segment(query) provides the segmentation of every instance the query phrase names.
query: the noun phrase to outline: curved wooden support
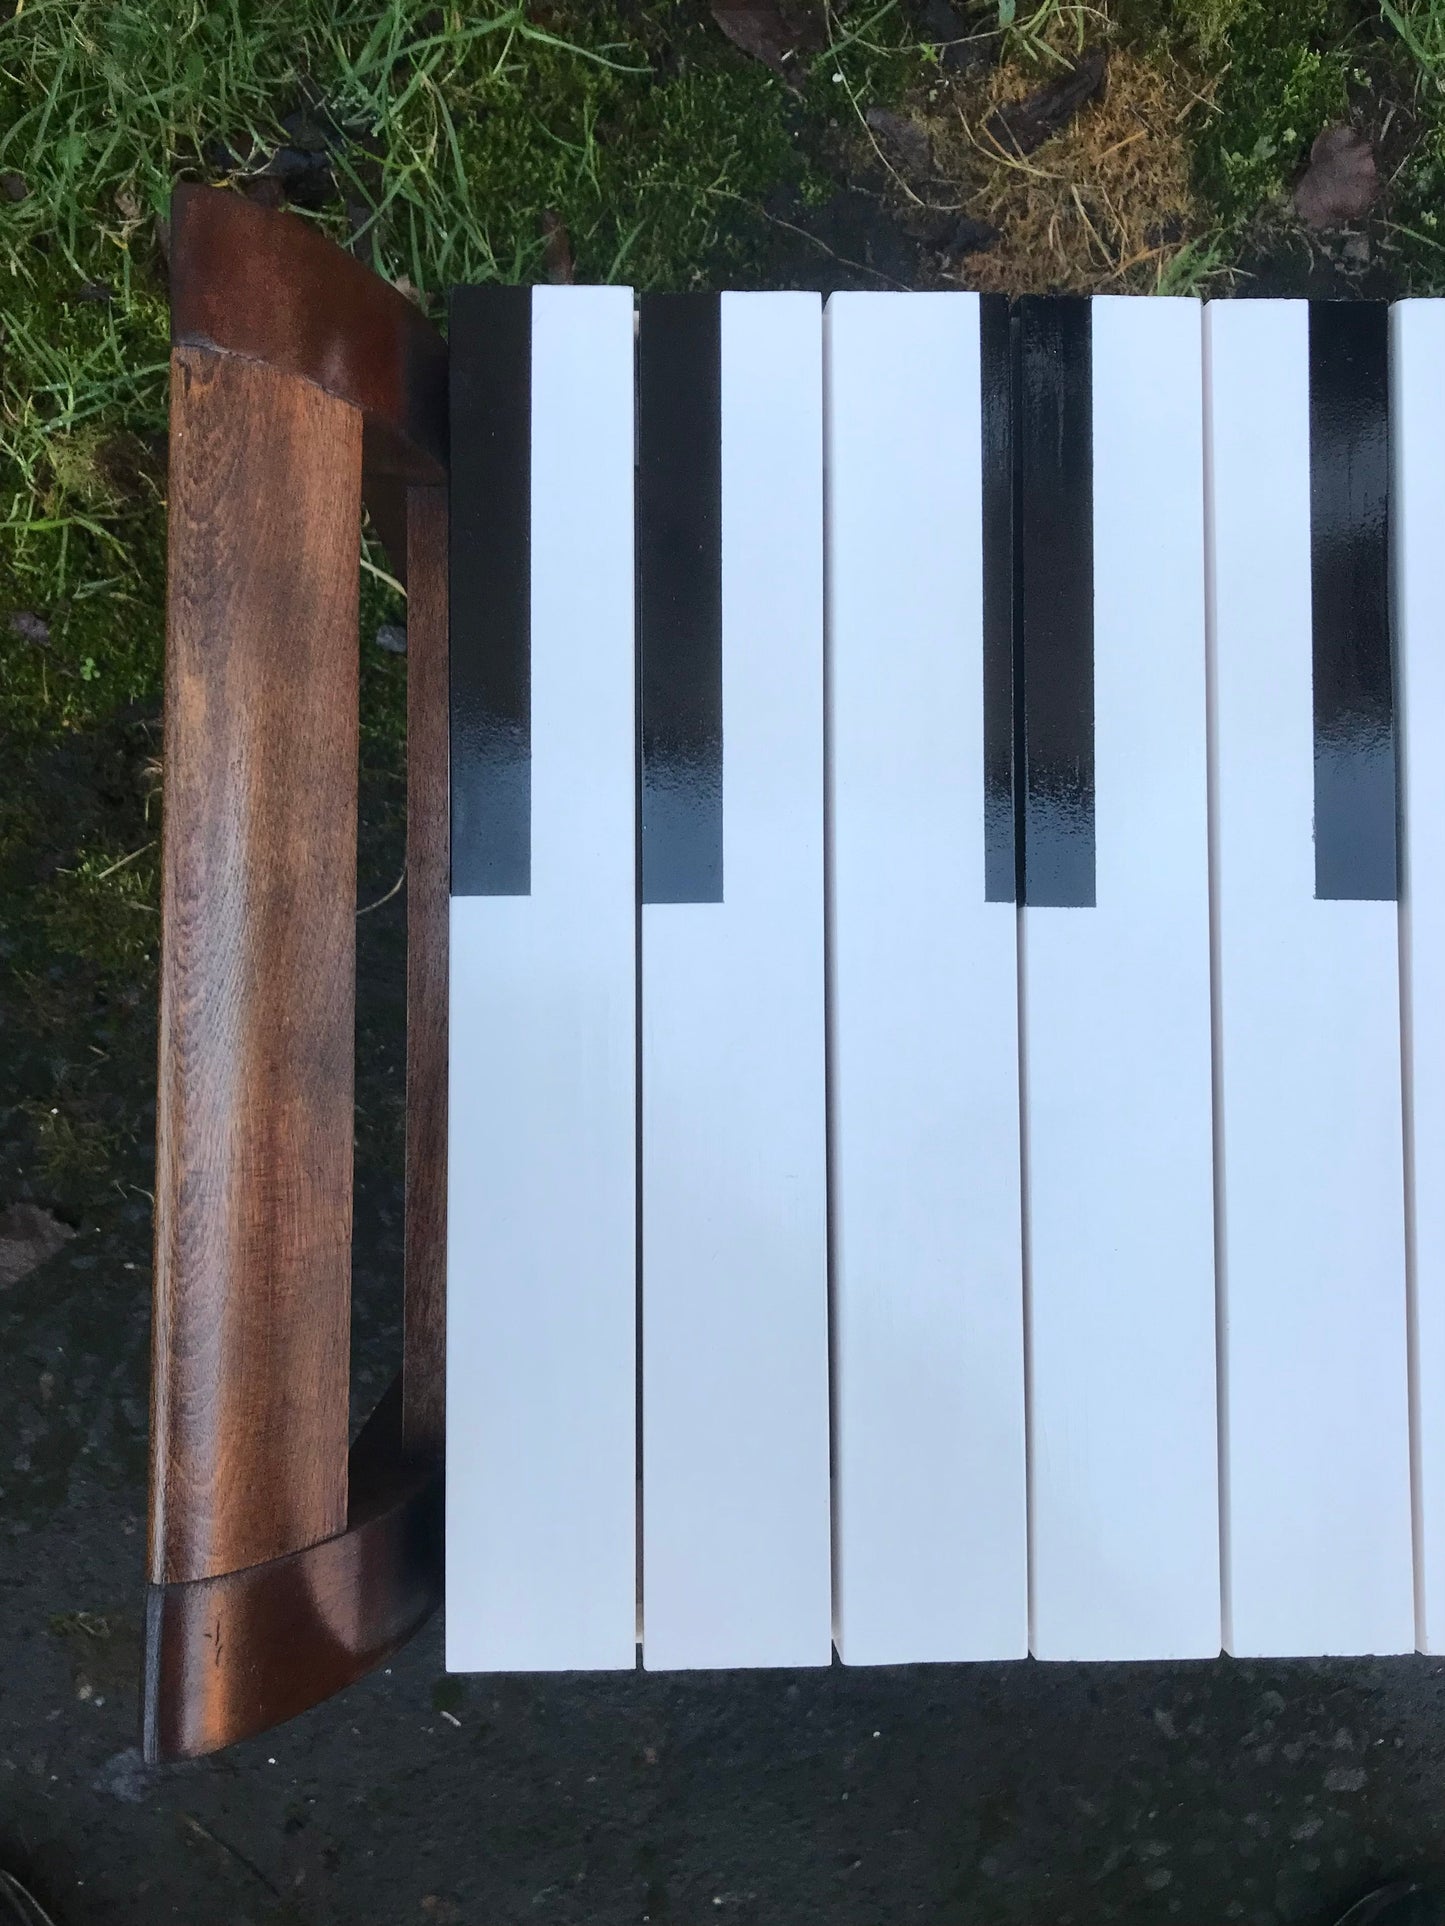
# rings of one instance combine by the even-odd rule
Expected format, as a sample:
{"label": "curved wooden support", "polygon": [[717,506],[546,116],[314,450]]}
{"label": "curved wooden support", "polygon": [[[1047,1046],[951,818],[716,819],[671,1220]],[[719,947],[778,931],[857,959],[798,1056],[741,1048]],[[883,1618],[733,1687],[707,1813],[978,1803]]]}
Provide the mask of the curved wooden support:
{"label": "curved wooden support", "polygon": [[[445,350],[414,348],[370,372],[356,343],[389,314],[394,334],[428,324],[380,282],[292,218],[188,189],[176,281],[177,316],[238,316],[224,343],[179,340],[173,354],[149,1578],[144,1734],[148,1758],[208,1751],[315,1703],[383,1657],[416,1627],[441,1597],[447,806],[446,806],[446,489],[434,480],[438,455],[413,438],[414,416],[377,412],[392,447],[428,478],[392,472],[410,562],[406,1350],[403,1376],[348,1456],[357,751],[357,589],[364,449],[374,417],[398,368]],[[269,288],[261,267],[300,262],[326,321],[303,326],[295,288]],[[270,306],[293,317],[265,354],[267,325],[241,311]],[[368,287],[350,335],[348,301],[359,273]],[[304,367],[297,343],[333,344]]]}
{"label": "curved wooden support", "polygon": [[350,1458],[351,1506],[345,1531],[296,1553],[207,1579],[148,1588],[142,1742],[147,1760],[190,1759],[260,1732],[307,1709],[390,1657],[424,1623],[438,1601],[442,1582],[443,1481],[439,1465],[409,1463],[402,1452],[399,1378],[359,1438]]}
{"label": "curved wooden support", "polygon": [[297,215],[257,207],[236,192],[182,184],[173,193],[171,227],[172,346],[207,349],[252,360],[299,379],[359,411],[363,420],[363,496],[397,569],[405,569],[406,485],[444,483],[448,461],[447,356],[445,342],[412,302]]}

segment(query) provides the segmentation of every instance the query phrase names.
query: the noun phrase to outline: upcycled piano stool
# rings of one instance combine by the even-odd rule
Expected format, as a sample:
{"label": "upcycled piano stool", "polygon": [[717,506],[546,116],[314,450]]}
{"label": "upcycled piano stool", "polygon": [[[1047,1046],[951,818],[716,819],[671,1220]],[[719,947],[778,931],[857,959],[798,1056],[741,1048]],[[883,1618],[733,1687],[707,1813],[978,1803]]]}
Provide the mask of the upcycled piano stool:
{"label": "upcycled piano stool", "polygon": [[[1445,306],[864,294],[643,295],[617,288],[455,289],[448,343],[397,293],[296,218],[205,188],[174,196],[170,558],[147,1757],[201,1754],[290,1716],[383,1660],[446,1595],[451,1669],[654,1667],[1364,1653],[1445,1647],[1445,520]],[[404,1370],[348,1453],[358,544],[363,499],[408,589],[408,1023]]]}

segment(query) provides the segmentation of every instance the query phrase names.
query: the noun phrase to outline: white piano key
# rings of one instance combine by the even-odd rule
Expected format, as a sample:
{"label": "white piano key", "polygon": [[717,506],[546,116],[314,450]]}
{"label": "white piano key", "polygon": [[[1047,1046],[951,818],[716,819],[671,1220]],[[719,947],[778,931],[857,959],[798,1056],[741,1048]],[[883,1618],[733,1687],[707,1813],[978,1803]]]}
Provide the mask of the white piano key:
{"label": "white piano key", "polygon": [[[1200,306],[1194,301],[1108,298],[1091,302],[1095,901],[1092,907],[1035,907],[1030,842],[1022,941],[1029,1280],[1032,1651],[1046,1659],[1151,1659],[1216,1655],[1220,1648],[1214,1266]],[[1024,605],[1051,588],[1024,568]],[[1025,467],[1025,517],[1037,478]]]}
{"label": "white piano key", "polygon": [[1417,1643],[1423,1652],[1445,1651],[1445,542],[1445,301],[1411,300],[1397,304],[1391,312],[1391,409],[1395,610],[1402,762],[1402,888],[1400,909],[1410,1248],[1415,1315],[1412,1435],[1415,1454]]}
{"label": "white piano key", "polygon": [[626,288],[537,289],[532,292],[530,590],[531,819],[530,895],[454,895],[451,906],[448,1293],[447,1663],[451,1670],[628,1667],[636,1662],[635,704],[633,589],[633,302]]}
{"label": "white piano key", "polygon": [[[821,329],[815,295],[722,294],[720,319],[723,900],[644,900],[642,915],[643,1505],[643,1661],[649,1668],[823,1664],[830,1658],[823,927]],[[641,354],[648,355],[648,307],[643,307]]]}
{"label": "white piano key", "polygon": [[825,312],[829,468],[830,1016],[837,1648],[846,1663],[1002,1658],[1026,1652],[1026,1529],[1016,1007],[1016,911],[1011,901],[985,901],[985,835],[979,303],[973,294],[835,294]]}
{"label": "white piano key", "polygon": [[1397,912],[1391,901],[1317,900],[1312,635],[1309,317],[1302,303],[1240,300],[1206,308],[1207,486],[1210,504],[1212,762],[1223,1443],[1227,1649],[1242,1656],[1390,1652],[1414,1645],[1406,1355]]}

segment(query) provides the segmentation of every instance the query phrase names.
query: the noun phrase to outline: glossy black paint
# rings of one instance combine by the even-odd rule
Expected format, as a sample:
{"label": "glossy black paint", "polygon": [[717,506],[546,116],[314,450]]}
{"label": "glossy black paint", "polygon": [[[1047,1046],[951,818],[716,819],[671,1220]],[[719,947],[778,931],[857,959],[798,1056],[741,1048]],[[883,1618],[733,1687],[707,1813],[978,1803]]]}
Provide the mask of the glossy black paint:
{"label": "glossy black paint", "polygon": [[531,292],[524,287],[478,286],[452,289],[449,320],[451,465],[449,565],[450,594],[451,891],[453,895],[525,895],[530,893],[531,741],[530,730],[530,498]]}
{"label": "glossy black paint", "polygon": [[1023,901],[1030,906],[1079,907],[1095,903],[1095,848],[1091,310],[1087,298],[1025,298],[1018,303],[1018,436],[1022,514],[1018,537],[1022,559]]}
{"label": "glossy black paint", "polygon": [[1317,302],[1309,310],[1310,509],[1313,655],[1315,896],[1322,899],[1395,900],[1398,892],[1396,746],[1388,587],[1389,504],[1388,311],[1383,303]]}
{"label": "glossy black paint", "polygon": [[721,536],[720,302],[716,294],[646,294],[641,297],[638,348],[637,574],[642,756],[641,839],[642,902],[715,902],[723,898],[723,773]]}
{"label": "glossy black paint", "polygon": [[1020,557],[1015,539],[1019,486],[1013,420],[1016,378],[1015,329],[1007,296],[987,294],[980,297],[980,349],[982,484],[982,565],[985,900],[1011,903],[1018,900],[1016,867],[1021,845],[1015,833],[1017,807],[1015,749],[1015,656],[1018,643],[1016,577]]}

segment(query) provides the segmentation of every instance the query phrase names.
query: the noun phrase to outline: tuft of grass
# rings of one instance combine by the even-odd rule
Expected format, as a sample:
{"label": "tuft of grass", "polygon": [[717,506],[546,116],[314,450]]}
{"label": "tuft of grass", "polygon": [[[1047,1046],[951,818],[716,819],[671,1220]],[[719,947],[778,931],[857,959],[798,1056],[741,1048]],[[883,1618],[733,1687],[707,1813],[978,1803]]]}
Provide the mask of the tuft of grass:
{"label": "tuft of grass", "polygon": [[1384,20],[1395,32],[1414,65],[1421,88],[1445,96],[1445,0],[1380,0],[1381,13]]}
{"label": "tuft of grass", "polygon": [[1013,62],[1036,67],[1062,69],[1085,50],[1086,45],[1110,34],[1113,22],[1103,6],[1087,4],[1087,0],[1038,0],[1021,10],[1015,0],[998,0],[997,13],[1001,42],[999,52],[1004,65]]}
{"label": "tuft of grass", "polygon": [[[781,185],[812,189],[799,131],[841,109],[823,66],[874,86],[914,52],[893,0],[841,14],[800,100],[764,67],[731,49],[710,22],[666,3],[532,7],[489,0],[468,9],[404,0],[31,0],[0,25],[0,167],[10,196],[0,206],[0,713],[20,735],[79,726],[108,707],[158,692],[163,599],[162,488],[117,490],[105,454],[116,438],[155,443],[165,428],[167,341],[163,218],[177,177],[242,186],[296,141],[319,154],[323,189],[307,216],[393,279],[405,277],[442,321],[442,292],[455,281],[532,279],[542,271],[543,215],[558,214],[568,229],[579,278],[671,286],[724,277],[765,227],[758,204]],[[53,649],[46,655],[8,635],[3,618],[17,608],[51,618]]]}

